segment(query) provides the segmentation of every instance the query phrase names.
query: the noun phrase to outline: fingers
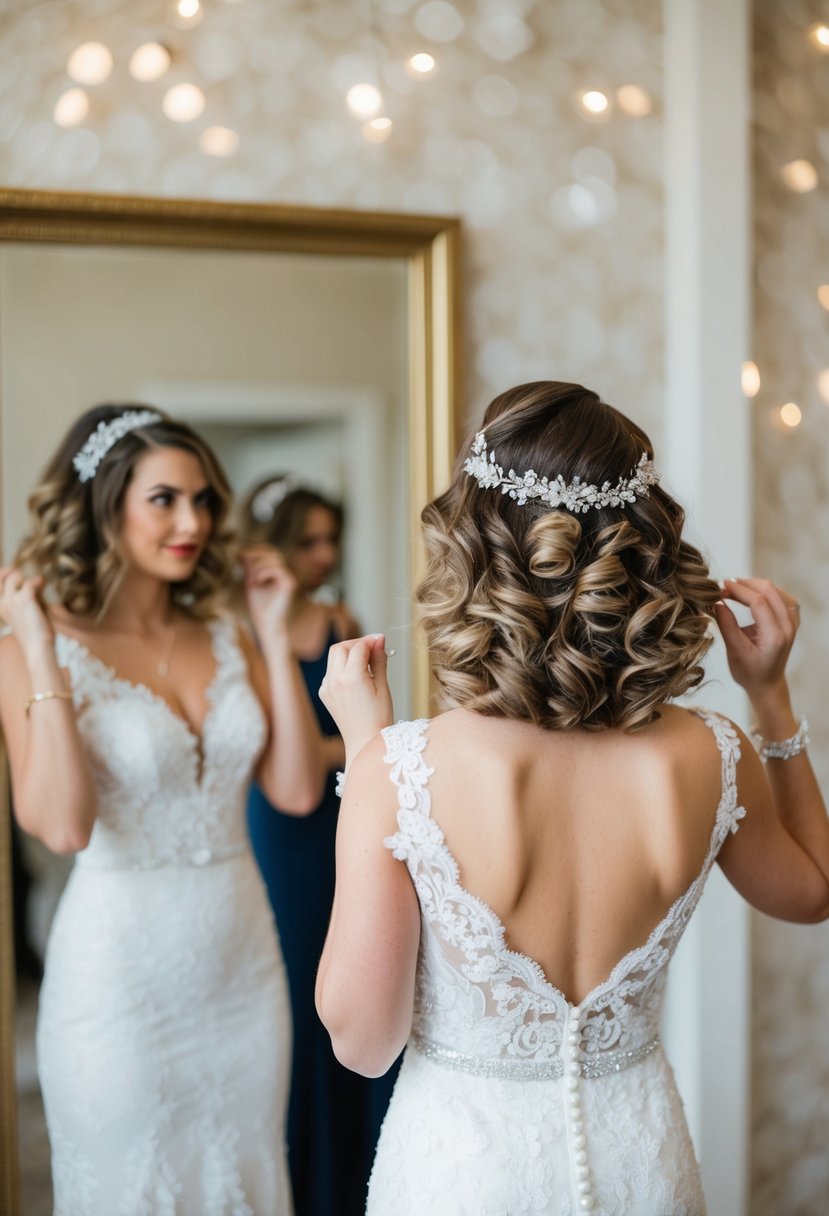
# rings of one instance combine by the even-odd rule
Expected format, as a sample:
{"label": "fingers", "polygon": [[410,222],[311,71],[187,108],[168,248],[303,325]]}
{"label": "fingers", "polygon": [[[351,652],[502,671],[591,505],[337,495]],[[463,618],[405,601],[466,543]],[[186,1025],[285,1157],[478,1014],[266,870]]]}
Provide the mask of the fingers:
{"label": "fingers", "polygon": [[375,657],[378,646],[382,651],[383,635],[379,634],[366,635],[352,641],[348,653],[346,665],[346,674],[354,675],[358,677],[363,674],[375,676]]}
{"label": "fingers", "polygon": [[13,567],[4,567],[0,572],[0,595],[5,595],[20,591],[27,581],[24,577],[22,572],[18,568]]}
{"label": "fingers", "polygon": [[717,622],[727,648],[733,651],[735,655],[742,658],[750,654],[753,648],[753,644],[738,623],[734,613],[724,603],[720,602],[714,605],[714,610]]}
{"label": "fingers", "polygon": [[724,580],[727,582],[736,582],[744,584],[764,594],[767,589],[772,588],[780,595],[787,607],[792,607],[799,608],[799,604],[795,598],[787,593],[784,589],[775,584],[770,580],[758,578],[745,578],[737,580]]}
{"label": "fingers", "polygon": [[385,684],[387,680],[388,653],[385,647],[385,636],[377,633],[374,637],[369,660],[371,672],[376,680]]}
{"label": "fingers", "polygon": [[353,644],[354,639],[337,643],[331,646],[329,650],[327,664],[326,676],[340,676],[344,670],[350,648]]}
{"label": "fingers", "polygon": [[384,651],[384,634],[374,634],[338,642],[329,651],[327,674],[333,676],[342,676],[358,678],[366,674],[375,677],[380,673],[385,678],[387,661]]}
{"label": "fingers", "polygon": [[761,624],[756,609],[763,615],[763,604],[767,608],[784,638],[789,642],[793,641],[797,628],[798,622],[796,614],[790,611],[790,607],[796,606],[796,601],[784,593],[769,580],[761,579],[745,579],[735,580],[727,579],[723,584],[729,597],[749,607],[756,621]]}

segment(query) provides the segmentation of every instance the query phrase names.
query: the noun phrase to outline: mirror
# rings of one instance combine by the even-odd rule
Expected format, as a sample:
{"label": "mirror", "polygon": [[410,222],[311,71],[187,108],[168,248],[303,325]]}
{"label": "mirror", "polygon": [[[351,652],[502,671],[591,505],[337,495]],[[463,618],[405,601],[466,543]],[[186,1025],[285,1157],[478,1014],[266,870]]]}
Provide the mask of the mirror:
{"label": "mirror", "polygon": [[[0,421],[3,427],[0,460],[3,554],[11,555],[26,526],[26,498],[46,460],[71,421],[88,406],[103,401],[139,401],[156,405],[197,428],[220,455],[237,496],[265,477],[287,473],[345,507],[340,569],[328,596],[344,598],[364,630],[384,630],[396,651],[392,679],[398,718],[428,712],[429,678],[425,654],[412,635],[410,600],[419,560],[416,538],[419,509],[448,477],[456,445],[455,407],[460,398],[459,226],[453,219],[161,200],[3,191],[0,195]],[[32,985],[24,1007],[16,1008],[12,941],[11,843],[6,778],[0,856],[3,970],[0,979],[0,1208],[11,1215],[37,1213],[33,1203],[20,1208],[14,1050],[15,1021],[24,1036],[16,1067],[24,1102],[31,1102],[34,1074]],[[35,951],[41,952],[67,865],[23,841],[22,847],[39,879],[26,916]],[[27,1187],[48,1164],[48,1150],[41,1140],[26,1152]]]}

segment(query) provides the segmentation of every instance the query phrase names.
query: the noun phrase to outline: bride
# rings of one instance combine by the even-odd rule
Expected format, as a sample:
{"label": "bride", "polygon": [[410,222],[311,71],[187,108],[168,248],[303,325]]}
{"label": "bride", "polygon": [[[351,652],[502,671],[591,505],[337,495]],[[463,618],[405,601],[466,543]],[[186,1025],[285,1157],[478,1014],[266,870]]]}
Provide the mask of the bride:
{"label": "bride", "polygon": [[294,582],[273,551],[253,548],[243,556],[247,604],[262,650],[216,607],[229,577],[232,557],[225,525],[230,489],[212,452],[192,430],[153,410],[104,406],[88,411],[72,426],[31,498],[31,531],[10,567],[0,571],[0,615],[13,632],[0,643],[0,716],[10,758],[15,810],[21,826],[56,852],[78,854],[48,944],[37,1034],[39,1068],[51,1145],[56,1216],[274,1216],[292,1211],[284,1148],[284,1121],[290,1065],[290,1012],[283,966],[269,906],[245,835],[245,799],[252,775],[279,806],[296,815],[308,813],[319,803],[326,772],[319,732],[286,632]]}
{"label": "bride", "polygon": [[[461,455],[449,488],[422,513],[428,566],[418,591],[435,673],[450,709],[433,720],[392,725],[381,638],[343,642],[333,649],[321,695],[344,732],[347,774],[337,845],[337,889],[317,990],[317,1005],[342,1062],[367,1075],[381,1074],[405,1043],[409,1045],[379,1144],[369,1191],[369,1216],[594,1212],[609,1216],[700,1216],[706,1209],[682,1106],[659,1039],[659,1019],[668,965],[716,860],[738,891],[760,911],[807,923],[829,918],[829,821],[808,757],[806,725],[792,714],[784,667],[799,624],[796,602],[765,579],[728,580],[724,597],[750,608],[755,624],[741,630],[699,553],[682,538],[683,512],[658,483],[649,440],[632,422],[579,385],[542,382],[515,387],[492,402],[474,444]],[[759,756],[737,726],[718,714],[673,703],[701,682],[711,616],[722,630],[732,674],[751,699],[758,726]],[[378,738],[356,725],[373,719]]]}

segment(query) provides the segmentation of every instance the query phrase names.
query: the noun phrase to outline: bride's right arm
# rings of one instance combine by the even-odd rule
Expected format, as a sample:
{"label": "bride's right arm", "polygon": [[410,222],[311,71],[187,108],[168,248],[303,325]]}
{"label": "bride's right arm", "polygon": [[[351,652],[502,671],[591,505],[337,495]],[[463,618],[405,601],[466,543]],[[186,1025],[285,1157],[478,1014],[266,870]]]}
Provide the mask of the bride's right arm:
{"label": "bride's right arm", "polygon": [[0,571],[4,586],[0,595],[0,616],[14,631],[0,642],[0,720],[10,763],[14,811],[21,827],[56,853],[73,853],[87,846],[96,815],[96,789],[88,758],[78,730],[72,701],[64,694],[33,703],[27,716],[26,703],[36,692],[68,693],[67,683],[56,659],[53,630],[37,599],[36,580],[24,580],[19,574]]}
{"label": "bride's right arm", "polygon": [[[748,811],[737,832],[724,842],[718,862],[729,880],[752,905],[767,914],[795,922],[812,923],[829,919],[829,821],[821,791],[805,749],[787,759],[771,758],[764,767],[747,738],[740,732],[742,758],[737,768],[738,798]],[[719,604],[716,615],[725,641],[731,673],[750,697],[761,736],[773,742],[795,739],[800,732],[792,710],[786,678],[786,665],[798,626],[799,609],[793,598],[767,580],[746,579],[725,581],[727,597],[750,608],[755,624],[741,629],[729,607]]]}

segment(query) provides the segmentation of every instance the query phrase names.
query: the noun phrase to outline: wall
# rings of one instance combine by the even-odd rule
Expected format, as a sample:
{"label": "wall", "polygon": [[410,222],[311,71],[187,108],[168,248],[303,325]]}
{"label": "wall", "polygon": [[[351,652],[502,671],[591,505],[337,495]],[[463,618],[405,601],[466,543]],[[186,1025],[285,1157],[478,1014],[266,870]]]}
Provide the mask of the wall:
{"label": "wall", "polygon": [[[4,23],[0,102],[0,182],[7,185],[225,198],[459,214],[466,224],[468,411],[475,416],[495,393],[524,378],[572,378],[599,389],[658,437],[662,383],[661,37],[659,0],[517,0],[485,6],[466,0],[455,7],[465,23],[460,38],[440,42],[418,33],[423,10],[410,0],[375,0],[370,4],[257,0],[231,4],[213,0],[201,25],[182,32],[169,24],[170,5],[160,0],[71,0],[49,5],[12,0]],[[61,132],[51,120],[53,104],[67,84],[65,61],[76,44],[95,38],[111,47],[117,64],[109,81],[92,89],[91,116],[81,128]],[[379,68],[386,67],[382,82],[394,133],[383,145],[367,144],[343,103],[346,87]],[[615,108],[607,121],[588,121],[575,101],[580,89],[641,85],[657,99],[653,115],[633,119]],[[149,36],[161,36],[177,53],[169,79],[140,86],[125,71],[133,47]],[[167,84],[189,78],[207,86],[208,108],[195,124],[177,125],[164,118],[159,104]],[[236,129],[241,137],[237,154],[222,162],[198,151],[198,131],[216,122]],[[439,60],[433,79],[412,81],[400,67],[407,55],[426,48]],[[379,52],[359,20],[368,12],[385,49]]]}
{"label": "wall", "polygon": [[[754,222],[755,262],[754,349],[763,384],[754,404],[755,510],[755,569],[788,589],[802,604],[802,627],[791,667],[795,709],[810,719],[813,763],[824,791],[829,791],[829,719],[825,712],[825,684],[829,668],[829,410],[818,389],[818,376],[829,364],[829,317],[818,301],[817,288],[829,279],[829,59],[810,44],[805,32],[827,14],[816,0],[756,0],[754,42]],[[753,927],[754,1011],[753,1036],[753,1171],[752,1216],[822,1216],[829,1208],[829,926],[792,926],[756,915]],[[783,184],[781,166],[805,157],[817,168],[817,188],[795,194]],[[786,432],[776,420],[776,412],[784,402],[797,402],[803,413],[801,426]]]}

